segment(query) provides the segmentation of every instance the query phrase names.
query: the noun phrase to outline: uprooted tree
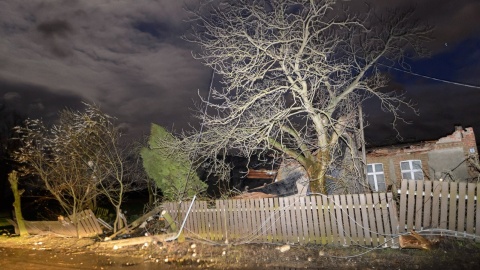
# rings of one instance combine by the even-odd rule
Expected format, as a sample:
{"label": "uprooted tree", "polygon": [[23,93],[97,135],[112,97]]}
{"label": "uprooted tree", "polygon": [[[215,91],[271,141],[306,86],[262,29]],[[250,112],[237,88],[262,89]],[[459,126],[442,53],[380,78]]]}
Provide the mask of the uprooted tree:
{"label": "uprooted tree", "polygon": [[151,124],[151,133],[149,138],[147,147],[142,148],[141,155],[143,161],[143,165],[149,177],[153,179],[157,187],[161,189],[164,199],[168,201],[191,198],[195,194],[202,194],[207,188],[206,184],[199,179],[194,167],[189,160],[188,154],[181,148],[172,148],[173,145],[178,145],[179,140],[175,137],[164,128],[155,124]]}
{"label": "uprooted tree", "polygon": [[96,202],[99,197],[106,198],[113,206],[117,215],[114,225],[115,231],[120,223],[121,207],[125,193],[131,189],[134,179],[128,176],[127,157],[120,144],[120,134],[113,123],[113,118],[102,112],[98,107],[87,104],[84,112],[68,110],[62,110],[57,124],[49,128],[39,119],[27,119],[24,124],[15,128],[20,147],[13,154],[14,160],[22,166],[18,169],[24,175],[32,175],[38,177],[46,188],[69,216],[71,216],[76,224],[76,214],[87,208],[95,208]]}
{"label": "uprooted tree", "polygon": [[406,56],[424,54],[420,43],[429,37],[430,27],[419,25],[412,17],[413,11],[388,10],[377,14],[373,9],[363,16],[354,16],[331,0],[316,1],[306,0],[223,0],[219,1],[208,1],[193,12],[192,20],[196,22],[191,35],[185,38],[200,45],[202,50],[197,56],[221,78],[222,88],[213,90],[210,99],[202,99],[203,107],[198,116],[204,122],[201,134],[188,134],[183,142],[190,142],[193,147],[199,147],[198,153],[217,174],[224,166],[222,157],[229,153],[247,157],[263,149],[275,149],[282,157],[296,160],[305,168],[311,181],[310,186],[313,192],[327,193],[327,183],[338,183],[343,176],[338,172],[342,165],[359,175],[364,174],[361,166],[353,166],[358,159],[359,139],[359,108],[366,99],[373,97],[379,98],[383,110],[391,112],[395,122],[401,119],[400,106],[411,107],[411,103],[399,93],[385,90],[388,81],[381,71],[382,67],[402,63]]}

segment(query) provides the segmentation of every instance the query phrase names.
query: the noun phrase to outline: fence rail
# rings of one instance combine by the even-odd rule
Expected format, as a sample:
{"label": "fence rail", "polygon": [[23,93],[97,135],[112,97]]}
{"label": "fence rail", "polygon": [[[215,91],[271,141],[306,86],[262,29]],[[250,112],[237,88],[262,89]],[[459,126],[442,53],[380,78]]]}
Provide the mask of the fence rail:
{"label": "fence rail", "polygon": [[[390,237],[398,233],[397,212],[392,193],[373,193],[371,194],[359,194],[320,196],[294,197],[230,200],[218,200],[210,206],[204,201],[195,202],[185,226],[186,233],[209,240],[216,241],[241,243],[246,242],[263,242],[332,244],[347,245],[378,245],[395,246],[399,243],[397,238]],[[183,202],[182,204],[166,203],[163,207],[179,221],[183,220],[190,202]]]}

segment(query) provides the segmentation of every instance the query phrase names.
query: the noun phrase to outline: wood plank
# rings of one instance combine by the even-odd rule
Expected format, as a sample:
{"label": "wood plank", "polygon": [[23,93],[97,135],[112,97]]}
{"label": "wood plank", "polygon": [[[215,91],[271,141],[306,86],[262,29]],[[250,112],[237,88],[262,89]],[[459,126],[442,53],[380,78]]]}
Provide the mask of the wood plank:
{"label": "wood plank", "polygon": [[274,209],[275,207],[275,202],[274,198],[269,198],[267,199],[269,204],[268,208],[270,209],[269,211],[271,227],[270,225],[270,231],[269,235],[271,236],[271,242],[276,242],[276,238],[277,232],[276,234],[277,227],[277,223]]}
{"label": "wood plank", "polygon": [[243,236],[243,222],[244,220],[242,216],[243,212],[242,211],[243,203],[243,199],[238,199],[240,200],[236,200],[235,219],[235,226],[234,224],[235,232],[235,240],[233,241],[239,241]]}
{"label": "wood plank", "polygon": [[262,241],[263,239],[262,230],[263,224],[262,226],[262,221],[260,217],[260,201],[262,201],[262,198],[257,198],[259,199],[254,199],[251,201],[251,205],[253,213],[253,220],[252,225],[255,229],[256,234],[256,238],[258,241]]}
{"label": "wood plank", "polygon": [[233,241],[236,237],[235,232],[236,234],[235,228],[236,208],[235,210],[236,204],[236,200],[227,200],[228,208],[228,216],[227,233],[228,231],[227,238],[227,242],[229,243],[233,242]]}
{"label": "wood plank", "polygon": [[338,234],[338,239],[337,241],[342,245],[346,245],[345,233],[344,224],[342,218],[342,206],[340,200],[340,196],[338,195],[333,195],[333,197],[335,205],[335,214],[337,226]]}
{"label": "wood plank", "polygon": [[447,182],[442,182],[441,185],[441,199],[440,197],[441,205],[440,220],[439,227],[443,229],[447,229],[448,221],[448,206],[449,198],[448,200],[449,192],[449,183]]}
{"label": "wood plank", "polygon": [[217,217],[221,215],[221,211],[216,208],[216,205],[211,205],[212,202],[208,203],[210,204],[208,210],[210,213],[210,220],[209,218],[210,226],[211,240],[216,241],[220,240],[220,233],[221,231],[219,227],[220,223],[219,225]]}
{"label": "wood plank", "polygon": [[366,244],[365,241],[363,226],[363,219],[361,213],[361,206],[358,194],[352,194],[353,202],[354,207],[355,205],[355,224],[357,235],[357,239],[358,244],[362,246]]}
{"label": "wood plank", "polygon": [[281,233],[282,242],[285,243],[286,243],[290,240],[288,239],[287,222],[287,217],[288,201],[283,198],[279,198],[280,205],[281,207],[279,213],[280,213]]}
{"label": "wood plank", "polygon": [[387,205],[388,204],[386,194],[386,193],[381,192],[383,193],[379,193],[380,198],[381,212],[382,219],[383,223],[383,228],[385,236],[385,240],[384,241],[387,246],[390,246],[392,235],[391,228],[389,220],[389,209]]}
{"label": "wood plank", "polygon": [[415,190],[416,184],[415,180],[407,180],[408,182],[408,194],[407,213],[407,230],[409,231],[414,228],[415,207]]}
{"label": "wood plank", "polygon": [[416,184],[415,193],[415,208],[414,223],[414,227],[416,231],[420,231],[422,228],[422,215],[423,201],[424,181],[417,180],[415,184]]}
{"label": "wood plank", "polygon": [[337,220],[335,216],[335,204],[334,199],[332,195],[328,196],[326,196],[328,202],[328,206],[324,210],[328,216],[329,220],[330,228],[332,232],[330,235],[330,243],[336,244],[340,243],[338,239],[338,229]]}
{"label": "wood plank", "polygon": [[398,242],[398,237],[395,237],[399,235],[399,228],[397,211],[397,207],[396,202],[393,198],[393,194],[391,193],[387,193],[387,198],[389,206],[390,219],[391,223],[391,230],[394,237],[392,239],[392,247],[398,247],[399,243]]}
{"label": "wood plank", "polygon": [[259,238],[263,241],[268,241],[267,234],[267,228],[272,225],[269,224],[271,224],[269,218],[268,211],[265,206],[266,205],[265,202],[269,202],[266,199],[262,198],[260,198],[258,202],[259,212],[258,212],[260,217],[261,225],[261,238]]}
{"label": "wood plank", "polygon": [[323,245],[327,244],[328,240],[328,238],[326,230],[326,222],[323,209],[324,205],[322,200],[323,198],[319,196],[311,196],[312,200],[313,207],[312,210],[314,224],[318,225],[314,227],[314,233],[316,237],[316,244],[323,244]]}
{"label": "wood plank", "polygon": [[359,194],[359,200],[361,207],[362,222],[365,245],[371,245],[373,240],[370,230],[368,211],[367,203],[366,194]]}
{"label": "wood plank", "polygon": [[434,181],[433,184],[432,208],[431,220],[431,224],[432,228],[437,228],[439,227],[440,207],[440,196],[442,188],[441,183],[443,182],[438,181]]}
{"label": "wood plank", "polygon": [[457,218],[458,216],[457,225],[457,231],[463,233],[465,232],[466,209],[466,189],[467,185],[465,182],[462,182],[458,183],[458,193],[459,197],[458,202],[458,211]]}
{"label": "wood plank", "polygon": [[217,236],[215,240],[218,241],[224,241],[224,228],[223,230],[224,219],[225,215],[224,214],[225,209],[222,206],[222,200],[215,200],[215,209],[218,211],[216,217],[216,225],[217,225],[215,229],[217,230]]}
{"label": "wood plank", "polygon": [[399,232],[402,233],[406,232],[406,227],[407,223],[406,219],[407,207],[407,199],[408,181],[406,180],[402,180],[401,185],[400,198],[399,219]]}
{"label": "wood plank", "polygon": [[425,194],[423,198],[423,223],[423,228],[427,228],[431,227],[431,223],[432,205],[432,181],[424,181],[424,192]]}
{"label": "wood plank", "polygon": [[468,188],[467,195],[467,211],[466,216],[467,214],[466,227],[466,231],[469,235],[474,233],[474,229],[475,205],[475,193],[476,185],[473,183],[468,183],[467,188]]}
{"label": "wood plank", "polygon": [[249,225],[248,207],[247,205],[248,199],[245,198],[240,200],[241,204],[240,212],[241,224],[240,230],[241,234],[238,241],[242,241],[249,240],[253,232],[248,230],[251,229]]}
{"label": "wood plank", "polygon": [[349,211],[349,206],[347,203],[346,199],[346,195],[342,194],[343,195],[339,195],[341,208],[340,207],[341,212],[341,216],[342,222],[344,229],[344,245],[350,246],[352,243],[352,236],[350,228]]}
{"label": "wood plank", "polygon": [[206,215],[206,210],[207,206],[205,201],[199,201],[198,204],[198,212],[197,210],[198,216],[200,233],[201,237],[206,238],[207,238],[207,233],[206,222],[207,224]]}
{"label": "wood plank", "polygon": [[324,195],[320,196],[322,197],[317,197],[317,202],[322,201],[321,206],[318,207],[318,213],[320,221],[324,220],[325,233],[322,237],[322,244],[327,243],[333,243],[333,239],[332,234],[333,234],[332,227],[332,221],[330,220],[329,201],[328,197]]}
{"label": "wood plank", "polygon": [[352,244],[358,244],[359,242],[359,238],[357,232],[356,216],[355,209],[359,207],[353,204],[353,196],[352,194],[348,194],[347,196],[346,194],[346,201],[348,212],[348,217],[347,217],[349,222],[350,232]]}
{"label": "wood plank", "polygon": [[449,230],[456,231],[457,223],[456,225],[457,217],[457,204],[458,184],[454,182],[450,182],[450,194],[449,203],[448,226]]}
{"label": "wood plank", "polygon": [[[303,244],[309,243],[310,239],[308,231],[308,224],[307,213],[310,209],[310,205],[307,201],[306,197],[301,196],[297,198],[297,203],[298,201],[299,205],[297,212],[297,226],[301,229],[299,235],[299,241],[302,245]],[[308,204],[308,209],[307,207]]]}
{"label": "wood plank", "polygon": [[[183,221],[188,210],[188,206],[185,202],[178,205],[176,205],[175,208],[177,210],[176,215],[174,218],[175,221],[177,226],[180,227],[182,222],[182,219]],[[188,217],[189,217],[186,221],[185,229],[187,229],[185,233],[196,233],[195,230],[195,219],[193,211],[193,204],[192,206],[191,212],[190,212]]]}
{"label": "wood plank", "polygon": [[475,238],[477,242],[480,242],[480,208],[479,210],[480,204],[479,205],[480,195],[480,183],[477,183],[476,188],[476,199],[477,197],[476,204],[476,211],[475,215],[476,219],[475,234],[477,237]]}
{"label": "wood plank", "polygon": [[310,196],[302,196],[302,203],[303,207],[302,218],[302,223],[304,235],[304,244],[315,244],[316,242],[312,224],[313,220],[312,216],[313,214],[313,208],[312,201],[311,203],[312,197]]}
{"label": "wood plank", "polygon": [[282,235],[283,234],[281,217],[282,217],[281,213],[282,209],[282,205],[280,205],[280,199],[278,198],[273,198],[274,210],[273,210],[275,225],[275,233],[274,242],[276,243],[280,242],[284,242]]}
{"label": "wood plank", "polygon": [[285,215],[286,235],[287,239],[286,243],[290,242],[295,243],[297,242],[294,236],[298,233],[295,231],[296,232],[292,231],[297,229],[296,228],[295,223],[295,202],[293,197],[285,197],[284,200],[284,207],[285,205],[284,211]]}
{"label": "wood plank", "polygon": [[372,194],[365,194],[366,200],[366,206],[368,207],[367,214],[367,215],[369,219],[369,231],[371,234],[372,243],[374,246],[378,246],[379,242],[379,238],[377,226],[375,218],[375,211],[373,202],[372,198]]}
{"label": "wood plank", "polygon": [[[200,219],[198,203],[196,203],[194,202],[190,213],[188,216],[193,215],[191,216],[193,223],[193,233],[200,235],[201,231],[200,230]],[[188,201],[189,202],[185,203],[185,215],[188,211],[188,204],[192,202]],[[181,220],[178,221],[179,227],[180,227],[185,217],[184,215]]]}
{"label": "wood plank", "polygon": [[385,241],[385,237],[384,235],[385,233],[382,218],[382,212],[380,200],[379,195],[379,193],[372,193],[373,200],[374,204],[375,214],[375,218],[377,226],[377,230],[379,241],[379,245],[384,245]]}

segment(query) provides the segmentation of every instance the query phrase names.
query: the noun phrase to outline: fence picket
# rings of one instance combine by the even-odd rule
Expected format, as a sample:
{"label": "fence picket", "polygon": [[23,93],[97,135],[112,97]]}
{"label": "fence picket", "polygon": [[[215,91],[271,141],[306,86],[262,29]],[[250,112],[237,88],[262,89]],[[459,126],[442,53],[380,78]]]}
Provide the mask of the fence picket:
{"label": "fence picket", "polygon": [[372,194],[366,194],[366,199],[367,203],[366,205],[368,208],[367,214],[369,219],[369,230],[371,234],[372,240],[373,245],[376,246],[379,244],[378,239],[378,228],[376,227],[375,212],[374,206],[372,198]]}
{"label": "fence picket", "polygon": [[349,206],[346,200],[346,195],[343,194],[339,196],[340,200],[339,209],[340,207],[341,212],[341,216],[339,217],[342,221],[343,226],[345,235],[343,236],[344,238],[344,244],[350,247],[352,238],[351,237],[350,223],[349,216]]}
{"label": "fence picket", "polygon": [[431,226],[431,219],[432,199],[432,182],[430,181],[424,181],[424,186],[423,207],[423,213],[424,211],[423,220],[423,227],[426,228]]}
{"label": "fence picket", "polygon": [[336,243],[340,242],[341,245],[346,245],[345,233],[344,226],[342,218],[342,208],[340,203],[340,199],[339,195],[333,195],[334,202],[335,216],[337,224],[338,232]]}
{"label": "fence picket", "polygon": [[473,234],[474,232],[475,204],[475,191],[476,185],[473,183],[468,183],[467,188],[468,186],[467,197],[467,212],[466,217],[467,215],[466,228],[466,232],[469,234]]}
{"label": "fence picket", "polygon": [[436,181],[433,184],[433,188],[432,207],[432,222],[431,224],[433,228],[435,228],[439,226],[440,211],[440,196],[442,188],[441,183],[442,182]]}
{"label": "fence picket", "polygon": [[303,231],[304,241],[301,243],[305,243],[303,244],[314,242],[313,231],[310,226],[312,223],[312,206],[311,202],[310,197],[300,197],[302,204],[302,211],[301,211]]}
{"label": "fence picket", "polygon": [[422,226],[422,214],[423,202],[423,198],[424,184],[423,186],[424,181],[415,181],[415,186],[416,184],[415,191],[415,195],[412,194],[412,196],[415,196],[415,216],[414,214],[415,220],[414,227],[417,231],[421,230]]}
{"label": "fence picket", "polygon": [[[408,185],[408,181],[402,181],[401,185],[400,198],[400,207],[399,212],[400,210],[399,220],[399,224],[407,224],[406,221],[406,213],[405,209],[407,209],[407,195]],[[400,233],[404,233],[406,228],[404,227],[406,226],[402,226],[398,229]]]}
{"label": "fence picket", "polygon": [[355,222],[354,226],[356,227],[357,237],[357,243],[360,245],[365,245],[363,230],[362,226],[363,218],[361,214],[361,205],[359,199],[359,194],[352,194],[353,202],[354,207],[355,205]]}
{"label": "fence picket", "polygon": [[458,186],[458,198],[459,196],[458,203],[458,212],[457,229],[455,229],[459,232],[463,232],[465,231],[465,227],[466,199],[466,183],[459,183]]}
{"label": "fence picket", "polygon": [[390,217],[392,232],[392,246],[397,247],[398,247],[398,237],[397,237],[399,233],[399,225],[397,217],[397,208],[396,203],[393,199],[393,194],[391,193],[387,193],[387,201],[388,199]]}
{"label": "fence picket", "polygon": [[382,211],[379,196],[380,193],[373,193],[372,195],[374,204],[375,214],[375,218],[377,225],[377,232],[379,240],[379,244],[382,245],[385,243],[385,238],[384,233],[385,235],[384,228],[382,218]]}
{"label": "fence picket", "polygon": [[448,207],[449,183],[447,182],[442,182],[441,185],[441,205],[440,220],[439,227],[443,229],[447,229],[448,217]]}
{"label": "fence picket", "polygon": [[415,210],[415,189],[416,185],[415,184],[415,180],[407,180],[408,184],[408,197],[407,195],[408,200],[407,205],[408,203],[407,218],[407,228],[414,228],[414,224]]}
{"label": "fence picket", "polygon": [[353,202],[353,194],[348,194],[350,195],[346,195],[346,199],[348,207],[348,214],[347,218],[350,224],[351,239],[354,243],[358,243],[359,242],[359,238],[357,232],[357,228],[356,221],[357,217],[356,216],[355,209],[359,209],[358,208],[357,206],[356,208]]}
{"label": "fence picket", "polygon": [[456,230],[456,224],[457,216],[452,213],[457,213],[457,183],[452,182],[450,183],[449,198],[449,207],[448,224],[448,229],[454,231]]}
{"label": "fence picket", "polygon": [[368,210],[367,206],[366,195],[364,194],[359,194],[359,199],[361,207],[362,222],[363,226],[363,230],[365,237],[365,244],[367,245],[371,245],[373,240],[370,232],[370,228],[368,216]]}
{"label": "fence picket", "polygon": [[387,201],[386,194],[384,193],[379,193],[380,198],[381,214],[381,219],[383,222],[383,231],[385,235],[384,243],[385,242],[387,243],[389,239],[391,236],[391,229],[389,219],[389,210],[387,206]]}
{"label": "fence picket", "polygon": [[475,218],[476,220],[475,225],[476,223],[475,229],[476,241],[479,242],[480,242],[480,212],[478,204],[478,200],[480,199],[480,183],[477,183],[476,187],[477,193],[476,191],[477,205]]}

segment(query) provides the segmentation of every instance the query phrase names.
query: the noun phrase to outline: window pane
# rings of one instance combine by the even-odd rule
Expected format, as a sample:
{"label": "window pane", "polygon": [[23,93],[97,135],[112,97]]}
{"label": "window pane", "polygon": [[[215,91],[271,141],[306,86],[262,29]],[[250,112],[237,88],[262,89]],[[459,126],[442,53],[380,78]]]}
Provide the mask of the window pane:
{"label": "window pane", "polygon": [[402,179],[411,180],[413,180],[411,178],[411,174],[409,173],[402,173]]}
{"label": "window pane", "polygon": [[377,175],[376,176],[377,184],[384,183],[385,183],[385,178],[383,174],[379,174]]}
{"label": "window pane", "polygon": [[401,162],[401,169],[404,170],[408,170],[410,169],[409,162]]}
{"label": "window pane", "polygon": [[374,177],[373,175],[369,175],[367,176],[368,182],[372,190],[375,190],[375,186]]}
{"label": "window pane", "polygon": [[378,172],[383,172],[383,164],[375,164],[375,171]]}
{"label": "window pane", "polygon": [[421,163],[422,162],[418,160],[414,160],[413,162],[412,160],[413,169],[420,169],[422,168]]}
{"label": "window pane", "polygon": [[373,172],[373,168],[372,164],[368,164],[367,167],[367,173],[369,173]]}
{"label": "window pane", "polygon": [[386,191],[386,187],[385,183],[378,183],[378,191]]}
{"label": "window pane", "polygon": [[423,172],[421,171],[415,171],[414,174],[414,179],[417,180],[422,180],[424,179]]}

